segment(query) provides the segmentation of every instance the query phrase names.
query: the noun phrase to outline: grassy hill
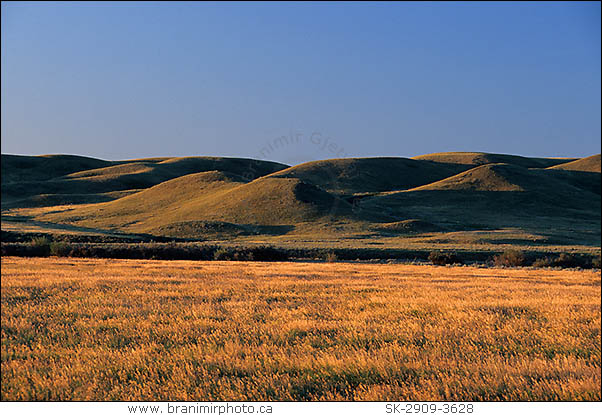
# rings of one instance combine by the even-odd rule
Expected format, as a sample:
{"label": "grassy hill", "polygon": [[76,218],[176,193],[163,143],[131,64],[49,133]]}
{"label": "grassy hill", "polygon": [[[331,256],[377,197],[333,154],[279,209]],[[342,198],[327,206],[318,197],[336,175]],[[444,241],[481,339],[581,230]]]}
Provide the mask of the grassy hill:
{"label": "grassy hill", "polygon": [[351,204],[311,184],[306,183],[298,179],[267,176],[248,182],[241,176],[215,171],[187,175],[167,181],[142,191],[110,202],[88,205],[62,212],[43,215],[43,220],[96,228],[125,230],[133,232],[161,233],[161,230],[170,230],[167,234],[174,234],[175,228],[181,231],[176,236],[193,236],[195,228],[200,232],[207,231],[216,224],[222,224],[225,229],[234,229],[231,225],[242,225],[242,229],[257,226],[272,227],[271,232],[277,231],[279,226],[285,229],[317,221],[330,221],[336,218],[352,216]]}
{"label": "grassy hill", "polygon": [[43,181],[80,171],[95,169],[111,166],[115,163],[93,158],[70,155],[55,155],[33,156],[7,155],[2,154],[1,157],[1,168],[2,188],[6,184],[18,182]]}
{"label": "grassy hill", "polygon": [[248,159],[211,157],[163,158],[122,161],[107,161],[70,156],[41,156],[37,157],[2,155],[2,206],[39,206],[41,202],[49,206],[53,203],[62,204],[95,202],[112,199],[125,194],[120,192],[145,189],[171,179],[194,173],[216,170],[240,175],[252,179],[289,167],[279,163]]}
{"label": "grassy hill", "polygon": [[588,157],[557,165],[551,167],[551,169],[565,170],[586,172],[601,173],[601,155],[599,154]]}
{"label": "grassy hill", "polygon": [[437,181],[455,174],[467,168],[456,164],[439,162],[416,160],[404,158],[384,158],[364,158],[336,159],[310,162],[284,169],[272,174],[272,177],[296,178],[320,187],[330,192],[341,194],[351,194],[369,192],[380,192],[407,189]]}
{"label": "grassy hill", "polygon": [[370,210],[377,210],[392,216],[397,215],[397,220],[419,220],[446,230],[432,241],[477,241],[481,243],[489,240],[501,231],[507,233],[504,242],[511,243],[522,238],[540,243],[555,243],[568,244],[573,241],[600,247],[600,174],[587,172],[569,172],[539,168],[526,168],[511,164],[495,163],[482,165],[437,182],[403,191],[384,193],[361,201],[360,208]]}
{"label": "grassy hill", "polygon": [[521,173],[524,173],[518,167],[507,164],[500,163],[494,164],[481,165],[459,174],[442,180],[411,189],[415,191],[440,190],[458,190],[481,191],[524,191],[524,189],[513,179]]}
{"label": "grassy hill", "polygon": [[161,236],[207,240],[226,240],[244,244],[266,243],[283,246],[392,248],[421,250],[443,247],[456,249],[493,250],[504,244],[533,248],[586,251],[600,250],[600,155],[579,159],[552,159],[481,153],[438,153],[411,158],[361,158],[322,160],[289,167],[278,163],[247,159],[207,157],[166,158],[108,161],[76,156],[2,156],[2,203],[3,229],[51,232],[94,232],[143,233]]}
{"label": "grassy hill", "polygon": [[425,160],[438,162],[442,163],[459,164],[474,166],[495,163],[503,163],[528,168],[544,168],[554,166],[563,163],[574,161],[576,159],[548,158],[541,158],[525,157],[513,155],[488,153],[474,152],[444,152],[418,156],[414,157],[415,160]]}
{"label": "grassy hill", "polygon": [[442,190],[461,191],[523,192],[527,191],[556,197],[560,195],[571,195],[578,198],[580,189],[599,194],[600,180],[600,175],[592,175],[585,173],[578,173],[574,174],[544,169],[526,168],[516,165],[501,163],[493,163],[491,164],[481,165],[459,174],[433,183],[411,189],[413,191]]}

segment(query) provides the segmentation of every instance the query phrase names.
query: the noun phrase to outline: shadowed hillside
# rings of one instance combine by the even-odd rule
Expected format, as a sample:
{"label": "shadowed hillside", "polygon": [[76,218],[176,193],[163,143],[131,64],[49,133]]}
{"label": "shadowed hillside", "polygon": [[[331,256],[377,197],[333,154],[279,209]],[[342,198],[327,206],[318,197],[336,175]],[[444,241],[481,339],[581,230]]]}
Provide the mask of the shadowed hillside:
{"label": "shadowed hillside", "polygon": [[376,210],[402,219],[411,218],[427,221],[451,232],[484,230],[519,229],[533,235],[539,235],[554,241],[580,239],[599,246],[600,234],[600,174],[587,172],[569,172],[537,168],[528,169],[514,165],[500,163],[483,165],[431,184],[407,190],[382,194],[362,200],[361,209]]}
{"label": "shadowed hillside", "polygon": [[20,232],[80,232],[121,237],[132,233],[203,240],[230,240],[244,244],[267,243],[290,247],[358,247],[427,250],[442,246],[452,249],[492,250],[501,244],[519,245],[529,250],[534,246],[569,247],[578,251],[600,250],[600,155],[577,160],[536,158],[486,153],[439,153],[411,158],[368,158],[322,160],[290,167],[277,163],[246,159],[207,157],[161,158],[115,161],[107,161],[75,156],[2,156],[2,228]]}
{"label": "shadowed hillside", "polygon": [[447,152],[443,153],[436,153],[414,157],[417,160],[428,160],[443,163],[461,164],[473,166],[494,163],[503,163],[528,168],[544,168],[576,160],[574,159],[540,158],[525,157],[512,155],[472,152]]}
{"label": "shadowed hillside", "polygon": [[[438,190],[473,191],[518,191],[522,192],[527,191],[545,194],[554,197],[560,195],[571,195],[578,198],[580,190],[586,190],[593,191],[600,187],[600,175],[580,174],[570,174],[542,169],[528,169],[515,165],[500,163],[482,165],[440,181],[411,189],[413,191]],[[589,184],[593,185],[591,189],[587,188]]]}
{"label": "shadowed hillside", "polygon": [[459,190],[482,191],[523,191],[524,189],[518,184],[514,183],[513,177],[520,168],[506,164],[488,164],[479,166],[454,176],[432,183],[411,189],[415,191],[422,190]]}
{"label": "shadowed hillside", "polygon": [[6,184],[17,182],[43,181],[69,174],[90,169],[96,169],[110,166],[115,163],[93,158],[69,155],[24,156],[16,155],[2,155],[1,157],[1,168],[2,188]]}
{"label": "shadowed hillside", "polygon": [[208,224],[220,223],[238,225],[287,226],[291,228],[297,225],[314,221],[328,221],[336,217],[350,216],[352,212],[348,203],[315,186],[293,178],[281,178],[269,176],[248,182],[240,176],[214,171],[188,175],[170,180],[132,195],[110,202],[85,206],[64,212],[45,215],[44,220],[105,229],[124,229],[129,231],[154,233],[158,230],[179,227],[180,229],[207,228]]}
{"label": "shadowed hillside", "polygon": [[263,176],[287,167],[279,163],[247,159],[208,157],[162,158],[107,162],[102,160],[82,158],[73,156],[45,156],[35,157],[2,155],[2,206],[37,206],[41,203],[48,203],[45,205],[96,202],[114,199],[120,192],[145,189],[171,179],[189,174],[214,170],[232,173],[251,179]]}
{"label": "shadowed hillside", "polygon": [[366,192],[378,192],[407,189],[437,181],[455,174],[467,168],[455,164],[416,160],[404,158],[386,158],[337,159],[310,162],[295,166],[273,173],[271,177],[280,177],[297,178],[335,193],[351,194]]}

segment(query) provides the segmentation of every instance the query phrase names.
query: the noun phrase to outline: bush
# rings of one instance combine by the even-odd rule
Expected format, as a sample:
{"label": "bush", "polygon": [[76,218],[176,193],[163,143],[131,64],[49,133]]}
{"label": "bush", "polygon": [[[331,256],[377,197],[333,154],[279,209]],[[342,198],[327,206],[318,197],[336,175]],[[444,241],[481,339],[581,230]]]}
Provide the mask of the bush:
{"label": "bush", "polygon": [[49,246],[50,244],[50,240],[48,237],[44,236],[39,236],[41,237],[34,237],[30,242],[31,245],[34,246],[40,247],[41,246]]}
{"label": "bush", "polygon": [[269,246],[261,246],[252,248],[253,260],[260,261],[285,261],[289,259],[289,255],[286,250],[281,249],[277,249],[273,247]]}
{"label": "bush", "polygon": [[535,267],[553,267],[554,265],[554,260],[550,257],[546,256],[546,257],[537,258],[533,263],[532,265]]}
{"label": "bush", "polygon": [[600,257],[589,257],[581,255],[575,255],[566,253],[562,253],[556,257],[550,257],[538,258],[533,262],[533,266],[538,267],[549,267],[572,268],[600,268]]}
{"label": "bush", "polygon": [[510,249],[503,252],[502,254],[494,256],[493,261],[496,266],[521,266],[525,265],[526,261],[524,254],[519,250],[514,249]]}
{"label": "bush", "polygon": [[214,260],[223,260],[246,261],[254,261],[254,256],[253,252],[247,249],[234,247],[228,248],[223,247],[216,250],[214,254]]}
{"label": "bush", "polygon": [[221,247],[216,250],[213,255],[213,260],[224,260],[247,261],[283,261],[288,259],[288,255],[286,251],[267,246],[260,246],[251,248],[239,247]]}
{"label": "bush", "polygon": [[232,259],[229,252],[226,248],[220,248],[216,250],[213,257],[214,260],[230,260]]}
{"label": "bush", "polygon": [[435,265],[461,264],[463,262],[456,253],[450,252],[445,253],[440,251],[433,251],[429,253],[428,259]]}
{"label": "bush", "polygon": [[253,252],[240,252],[238,251],[234,253],[233,258],[234,260],[243,261],[253,261],[254,259],[254,257]]}
{"label": "bush", "polygon": [[337,255],[333,252],[329,252],[325,254],[324,259],[327,262],[332,263],[337,261],[338,259]]}
{"label": "bush", "polygon": [[32,254],[38,256],[48,256],[50,253],[50,241],[48,237],[43,236],[41,237],[35,237],[30,241],[30,245],[32,249]]}
{"label": "bush", "polygon": [[558,258],[554,261],[555,265],[562,268],[573,268],[583,266],[585,261],[581,258],[579,258],[570,254],[565,253],[561,253]]}
{"label": "bush", "polygon": [[50,255],[57,256],[69,256],[71,253],[71,249],[70,245],[64,242],[53,242],[51,243],[50,244]]}

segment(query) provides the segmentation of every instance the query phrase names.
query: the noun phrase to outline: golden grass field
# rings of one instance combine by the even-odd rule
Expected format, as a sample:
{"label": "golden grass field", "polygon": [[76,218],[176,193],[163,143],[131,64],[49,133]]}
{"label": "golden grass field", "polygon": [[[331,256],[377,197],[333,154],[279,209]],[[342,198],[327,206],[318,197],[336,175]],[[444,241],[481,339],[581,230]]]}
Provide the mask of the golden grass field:
{"label": "golden grass field", "polygon": [[599,271],[500,269],[353,263],[305,263],[207,262],[5,257],[2,261],[1,321],[2,329],[1,398],[5,400],[450,400],[601,400],[601,279]]}

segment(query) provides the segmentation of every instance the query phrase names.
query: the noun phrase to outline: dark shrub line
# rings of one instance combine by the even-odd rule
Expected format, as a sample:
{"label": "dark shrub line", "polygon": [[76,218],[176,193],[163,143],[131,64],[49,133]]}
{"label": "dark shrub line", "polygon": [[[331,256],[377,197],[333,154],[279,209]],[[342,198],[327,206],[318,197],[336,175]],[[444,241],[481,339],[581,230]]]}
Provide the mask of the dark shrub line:
{"label": "dark shrub line", "polygon": [[454,252],[434,251],[430,252],[395,249],[345,248],[331,249],[309,248],[280,248],[269,246],[222,246],[191,242],[84,243],[71,243],[59,240],[51,241],[47,236],[36,236],[28,242],[1,242],[1,256],[17,256],[40,257],[52,256],[98,258],[136,259],[257,261],[285,261],[295,259],[309,259],[329,262],[359,260],[378,261],[389,260],[412,261],[429,261],[436,265],[462,264],[469,262],[500,266],[522,266],[576,268],[600,268],[600,257],[563,253],[556,255],[532,254],[528,255],[517,249],[510,249],[493,256],[485,252]]}
{"label": "dark shrub line", "polygon": [[549,267],[572,268],[590,268],[601,269],[601,256],[591,257],[581,255],[577,255],[562,253],[557,256],[547,256],[535,259],[532,264],[532,266],[539,267]]}
{"label": "dark shrub line", "polygon": [[290,253],[284,249],[280,249],[269,246],[241,247],[223,247],[190,243],[109,243],[101,244],[52,242],[47,238],[36,237],[29,243],[18,242],[14,243],[1,243],[1,256],[10,256],[44,257],[51,256],[97,258],[138,259],[185,260],[199,260],[284,261],[290,258]]}
{"label": "dark shrub line", "polygon": [[529,257],[520,250],[513,249],[509,249],[492,258],[492,263],[497,266],[508,266],[512,267],[521,266],[546,267],[563,268],[591,268],[600,269],[600,256],[594,256],[579,254],[562,253],[555,255],[535,256]]}
{"label": "dark shrub line", "polygon": [[[525,266],[542,267],[600,269],[601,265],[601,261],[600,256],[596,256],[561,253],[557,255],[550,255],[542,256],[541,254],[528,256],[520,250],[514,249],[510,249],[493,256],[484,262],[489,265],[505,267],[516,267]],[[429,255],[428,259],[435,265],[443,265],[460,264],[465,262],[459,255],[453,252],[432,251]]]}

